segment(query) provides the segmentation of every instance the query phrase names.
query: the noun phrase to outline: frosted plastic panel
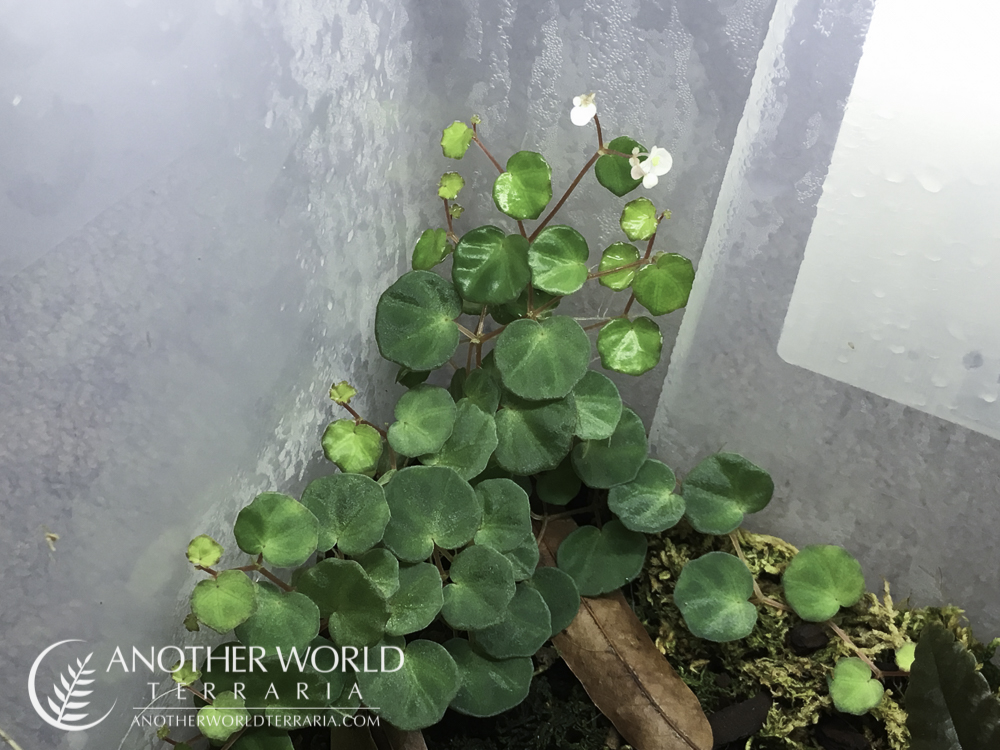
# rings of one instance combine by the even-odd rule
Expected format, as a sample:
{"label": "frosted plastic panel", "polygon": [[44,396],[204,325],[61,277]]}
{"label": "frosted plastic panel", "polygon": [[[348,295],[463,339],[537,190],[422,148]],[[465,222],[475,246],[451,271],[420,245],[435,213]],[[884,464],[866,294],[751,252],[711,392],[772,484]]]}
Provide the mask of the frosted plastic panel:
{"label": "frosted plastic panel", "polygon": [[[745,116],[740,126],[654,424],[651,441],[662,458],[684,474],[704,456],[721,449],[742,453],[771,472],[777,489],[770,507],[748,520],[751,528],[784,536],[794,544],[841,543],[862,560],[869,589],[880,590],[883,577],[892,581],[897,599],[912,594],[919,603],[951,602],[963,605],[984,638],[1000,633],[1000,600],[996,572],[1000,567],[1000,443],[978,432],[784,361],[777,347],[838,136],[873,2],[780,2],[760,58]],[[996,145],[982,151],[982,162],[997,158]],[[927,97],[935,100],[939,90],[930,86]],[[885,224],[896,221],[886,207]],[[933,143],[925,153],[936,159]]]}
{"label": "frosted plastic panel", "polygon": [[1000,62],[994,31],[1000,23],[1000,7],[975,0],[958,0],[942,14],[940,3],[923,0],[880,0],[873,18],[778,347],[784,360],[1000,438],[1000,296],[1000,232],[994,219],[1000,200],[1000,100],[982,93],[994,89]]}

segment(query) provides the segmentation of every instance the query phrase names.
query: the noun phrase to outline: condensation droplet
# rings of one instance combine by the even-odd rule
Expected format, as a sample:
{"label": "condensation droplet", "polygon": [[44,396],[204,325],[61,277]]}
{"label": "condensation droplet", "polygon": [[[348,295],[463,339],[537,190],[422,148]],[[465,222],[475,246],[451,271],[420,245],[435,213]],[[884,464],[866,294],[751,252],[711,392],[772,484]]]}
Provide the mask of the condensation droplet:
{"label": "condensation droplet", "polygon": [[883,298],[886,296],[886,292],[884,290],[880,289],[875,289],[874,288],[873,293],[876,298]]}
{"label": "condensation droplet", "polygon": [[850,192],[853,197],[859,198],[863,198],[867,195],[864,189],[857,187],[853,187]]}
{"label": "condensation droplet", "polygon": [[927,191],[932,193],[936,193],[940,192],[943,186],[939,180],[929,175],[923,174],[925,175],[918,175],[917,179],[920,185]]}
{"label": "condensation droplet", "polygon": [[936,387],[942,388],[948,386],[949,382],[947,378],[940,374],[936,374],[931,377],[931,383]]}
{"label": "condensation droplet", "polygon": [[333,307],[333,305],[332,301],[328,301],[327,304],[327,309],[328,311],[332,311]]}
{"label": "condensation droplet", "polygon": [[895,354],[901,354],[905,352],[905,346],[896,344],[894,344],[889,346],[890,351]]}
{"label": "condensation droplet", "polygon": [[837,361],[841,363],[848,363],[848,357],[842,354],[837,357]]}
{"label": "condensation droplet", "polygon": [[998,397],[996,393],[985,393],[980,395],[980,397],[984,402],[989,403],[995,403]]}

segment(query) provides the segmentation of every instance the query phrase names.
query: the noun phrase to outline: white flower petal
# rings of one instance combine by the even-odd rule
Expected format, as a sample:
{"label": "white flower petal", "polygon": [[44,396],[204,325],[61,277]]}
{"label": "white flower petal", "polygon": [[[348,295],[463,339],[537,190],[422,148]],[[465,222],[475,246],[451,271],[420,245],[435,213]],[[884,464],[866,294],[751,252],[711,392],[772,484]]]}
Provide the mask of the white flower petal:
{"label": "white flower petal", "polygon": [[656,186],[658,182],[658,178],[656,174],[651,172],[646,174],[643,178],[643,182],[642,180],[643,187],[648,189]]}
{"label": "white flower petal", "polygon": [[582,102],[582,97],[580,96],[575,96],[573,99],[573,103],[575,107],[580,107],[580,106]]}
{"label": "white flower petal", "polygon": [[574,125],[581,126],[587,125],[593,118],[596,114],[597,110],[595,103],[588,106],[576,106],[571,111],[571,120]]}
{"label": "white flower petal", "polygon": [[671,154],[665,148],[654,147],[650,153],[649,161],[650,172],[658,176],[664,175],[670,171],[673,162]]}
{"label": "white flower petal", "polygon": [[634,164],[630,172],[630,175],[633,180],[643,179],[647,173],[643,168],[641,164]]}

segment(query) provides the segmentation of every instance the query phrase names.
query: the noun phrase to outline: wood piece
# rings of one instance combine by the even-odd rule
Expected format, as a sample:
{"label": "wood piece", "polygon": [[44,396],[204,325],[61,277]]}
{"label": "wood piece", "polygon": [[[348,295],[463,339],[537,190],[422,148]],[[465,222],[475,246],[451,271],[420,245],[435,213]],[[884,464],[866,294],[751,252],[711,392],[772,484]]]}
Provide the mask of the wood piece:
{"label": "wood piece", "polygon": [[[594,598],[583,597],[579,614],[568,628],[553,638],[553,643],[595,704],[612,722],[628,743],[638,750],[711,750],[713,743],[711,727],[697,699],[659,651],[621,593],[616,593]],[[542,565],[555,565],[556,551],[561,541],[577,527],[571,519],[559,519],[549,523],[539,544]]]}

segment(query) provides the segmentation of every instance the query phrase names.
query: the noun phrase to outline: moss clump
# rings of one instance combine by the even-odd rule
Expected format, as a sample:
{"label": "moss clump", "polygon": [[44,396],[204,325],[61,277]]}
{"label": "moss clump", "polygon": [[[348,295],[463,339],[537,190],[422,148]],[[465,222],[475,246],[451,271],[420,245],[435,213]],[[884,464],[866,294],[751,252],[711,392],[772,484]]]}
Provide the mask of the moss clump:
{"label": "moss clump", "polygon": [[[735,552],[729,537],[701,535],[685,523],[652,539],[645,573],[638,585],[634,605],[652,634],[657,645],[696,694],[707,713],[752,697],[764,686],[774,699],[764,727],[746,744],[747,750],[813,750],[820,747],[813,738],[812,727],[833,710],[825,682],[837,659],[854,653],[841,639],[831,636],[821,648],[807,655],[798,655],[791,649],[790,632],[802,622],[795,614],[760,605],[758,625],[748,638],[729,643],[713,643],[691,636],[672,600],[673,585],[686,562],[714,550]],[[894,650],[907,640],[916,641],[925,624],[933,619],[942,623],[983,662],[989,661],[1000,642],[1000,638],[985,646],[962,623],[962,610],[954,606],[911,609],[893,604],[887,583],[882,599],[870,592],[856,606],[842,611],[837,620],[859,649],[886,670],[893,670]],[[798,550],[777,537],[740,532],[741,545],[749,566],[764,594],[783,602],[779,576]],[[878,721],[862,721],[862,730],[875,750],[905,750],[910,743],[900,699],[906,680],[889,678],[883,702],[870,713]],[[984,673],[995,690],[1000,681],[997,668],[987,662]]]}

